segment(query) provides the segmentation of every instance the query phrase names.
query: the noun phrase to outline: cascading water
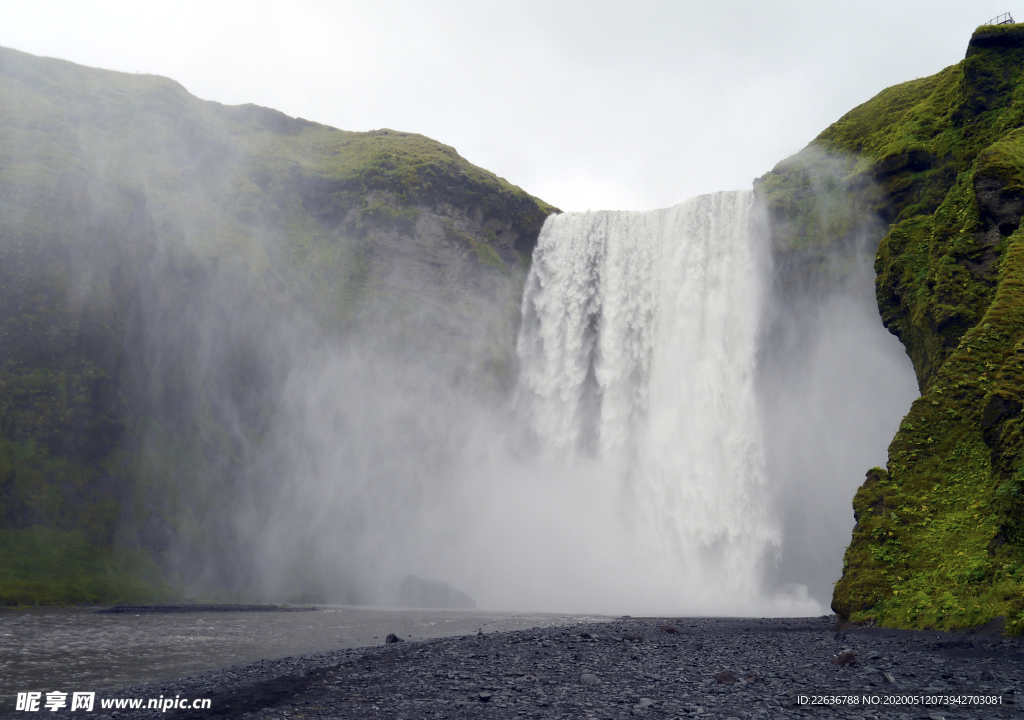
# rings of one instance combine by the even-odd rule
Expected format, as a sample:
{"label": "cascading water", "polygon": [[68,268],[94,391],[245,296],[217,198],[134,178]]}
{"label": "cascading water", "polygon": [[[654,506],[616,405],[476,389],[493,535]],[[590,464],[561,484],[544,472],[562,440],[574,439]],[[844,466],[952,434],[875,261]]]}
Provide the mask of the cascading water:
{"label": "cascading water", "polygon": [[266,573],[268,598],[284,597],[296,585],[345,602],[394,603],[401,579],[410,574],[449,582],[489,609],[648,615],[814,615],[826,608],[853,522],[849,502],[866,468],[885,462],[885,447],[915,393],[914,374],[898,341],[883,328],[873,301],[870,234],[835,262],[843,270],[815,296],[768,282],[784,265],[770,256],[767,231],[750,192],[726,192],[694,198],[673,208],[648,212],[569,213],[547,218],[524,290],[517,350],[520,368],[513,419],[504,400],[483,397],[467,384],[447,380],[445,358],[388,354],[375,345],[327,346],[294,360],[273,440],[258,471],[272,480],[267,511],[257,506],[239,516]]}
{"label": "cascading water", "polygon": [[550,217],[541,234],[524,294],[522,324],[518,342],[521,371],[516,403],[538,443],[550,452],[592,456],[601,471],[620,482],[622,519],[632,530],[638,550],[653,571],[674,577],[681,588],[699,589],[704,600],[727,597],[733,603],[753,603],[761,594],[761,567],[778,546],[779,532],[766,511],[766,480],[754,386],[754,371],[759,323],[768,262],[751,231],[752,195],[748,192],[725,192],[694,198],[673,208],[646,212],[591,212]]}

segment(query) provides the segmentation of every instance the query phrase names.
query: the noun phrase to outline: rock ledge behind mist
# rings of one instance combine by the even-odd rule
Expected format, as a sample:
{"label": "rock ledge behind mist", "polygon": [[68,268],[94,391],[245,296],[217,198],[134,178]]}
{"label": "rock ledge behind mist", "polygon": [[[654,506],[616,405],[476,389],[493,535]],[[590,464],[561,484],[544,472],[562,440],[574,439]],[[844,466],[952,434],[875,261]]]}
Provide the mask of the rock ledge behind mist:
{"label": "rock ledge behind mist", "polygon": [[421,578],[408,574],[401,582],[396,603],[398,607],[413,608],[442,609],[472,609],[476,607],[476,603],[470,596],[446,583],[439,581]]}

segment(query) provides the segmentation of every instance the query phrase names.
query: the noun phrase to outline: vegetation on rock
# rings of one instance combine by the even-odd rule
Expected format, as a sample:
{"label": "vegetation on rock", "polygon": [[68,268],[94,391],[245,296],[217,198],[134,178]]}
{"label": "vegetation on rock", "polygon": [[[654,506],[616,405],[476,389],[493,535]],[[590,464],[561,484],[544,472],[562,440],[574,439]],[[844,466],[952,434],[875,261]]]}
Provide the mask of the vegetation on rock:
{"label": "vegetation on rock", "polygon": [[[236,566],[230,528],[217,514],[246,482],[244,457],[265,442],[281,381],[280,358],[259,345],[268,333],[336,336],[433,303],[448,321],[432,342],[457,349],[469,334],[493,351],[481,361],[508,374],[517,311],[496,288],[518,288],[544,218],[556,210],[427,137],[394,131],[346,132],[252,105],[228,107],[195,98],[170,79],[97,70],[0,48],[0,603],[109,602],[167,597],[196,564],[196,554],[216,548],[228,570]],[[403,296],[402,274],[423,265],[416,256],[395,270],[394,249],[439,248],[429,276]],[[484,298],[499,308],[485,317]]]}
{"label": "vegetation on rock", "polygon": [[783,162],[756,185],[774,220],[776,254],[791,261],[824,265],[825,259],[856,237],[879,238],[875,263],[878,306],[885,326],[902,340],[914,365],[921,391],[890,446],[887,468],[872,468],[854,500],[856,525],[832,603],[838,615],[853,621],[903,627],[963,628],[1004,617],[1008,633],[1024,631],[1024,350],[1024,183],[1024,25],[979,27],[971,39],[965,60],[933,76],[889,88],[841,118],[799,154]]}

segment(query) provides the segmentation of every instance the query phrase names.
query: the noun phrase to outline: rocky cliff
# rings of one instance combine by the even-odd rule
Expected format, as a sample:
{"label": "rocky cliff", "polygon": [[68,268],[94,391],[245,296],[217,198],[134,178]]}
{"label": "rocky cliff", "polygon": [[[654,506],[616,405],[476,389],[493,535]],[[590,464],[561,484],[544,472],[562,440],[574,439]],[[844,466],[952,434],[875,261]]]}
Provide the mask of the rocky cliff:
{"label": "rocky cliff", "polygon": [[530,253],[545,217],[555,209],[461,158],[453,149],[419,135],[392,131],[346,132],[252,105],[231,107],[199,100],[170,79],[97,70],[0,48],[0,603],[76,602],[156,597],[187,581],[197,553],[215,546],[223,560],[215,572],[233,572],[238,535],[213,510],[235,502],[250,487],[254,453],[264,446],[290,370],[321,342],[342,342],[359,351],[431,357],[434,368],[476,393],[499,393],[511,375],[518,297]]}
{"label": "rocky cliff", "polygon": [[783,162],[755,185],[771,212],[780,283],[800,293],[842,271],[842,263],[829,262],[866,238],[875,247],[876,294],[883,324],[902,341],[914,365],[921,391],[889,447],[887,467],[871,469],[854,499],[855,526],[832,606],[843,619],[903,627],[967,627],[1004,616],[1008,632],[1024,632],[1024,348],[1024,233],[1019,229],[1024,198],[1024,25],[983,26],[972,35],[964,61],[935,75],[892,87],[845,115],[796,156]]}

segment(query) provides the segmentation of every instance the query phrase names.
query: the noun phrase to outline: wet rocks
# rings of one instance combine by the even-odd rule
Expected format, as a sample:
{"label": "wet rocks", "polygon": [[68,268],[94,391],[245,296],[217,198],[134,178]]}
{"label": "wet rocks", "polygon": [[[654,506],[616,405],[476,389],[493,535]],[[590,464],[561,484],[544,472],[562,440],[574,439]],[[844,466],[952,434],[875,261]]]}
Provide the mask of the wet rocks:
{"label": "wet rocks", "polygon": [[637,704],[633,706],[634,712],[642,711],[656,704],[651,698],[640,698]]}
{"label": "wet rocks", "polygon": [[839,653],[830,660],[831,664],[838,665],[853,665],[857,664],[856,653],[847,650]]}
{"label": "wet rocks", "polygon": [[[210,697],[212,709],[199,712],[141,712],[131,717],[209,720],[220,717],[260,720],[374,718],[378,719],[561,718],[679,718],[765,720],[780,718],[868,718],[898,720],[940,714],[946,718],[1024,718],[1024,708],[1015,702],[1024,690],[1024,645],[1019,641],[977,637],[969,647],[952,636],[871,628],[847,630],[837,639],[830,618],[734,619],[683,619],[671,621],[677,633],[659,632],[666,620],[628,618],[604,623],[405,642],[263,662],[197,677],[117,691],[107,697]],[[1000,697],[1002,703],[981,709],[961,704],[864,705],[860,698],[893,696]],[[857,697],[858,707],[831,702],[811,707],[814,698]],[[845,652],[864,659],[862,663],[834,664]]]}

